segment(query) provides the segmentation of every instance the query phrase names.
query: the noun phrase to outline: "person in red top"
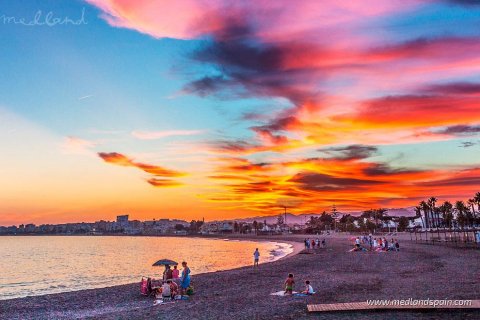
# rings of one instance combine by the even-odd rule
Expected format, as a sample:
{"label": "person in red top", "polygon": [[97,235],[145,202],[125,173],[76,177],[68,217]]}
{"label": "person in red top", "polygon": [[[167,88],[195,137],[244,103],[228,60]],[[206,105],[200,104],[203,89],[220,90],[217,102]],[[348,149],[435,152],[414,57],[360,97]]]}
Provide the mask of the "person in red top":
{"label": "person in red top", "polygon": [[285,294],[293,294],[293,288],[295,283],[294,278],[294,276],[291,272],[288,276],[288,277],[285,282]]}

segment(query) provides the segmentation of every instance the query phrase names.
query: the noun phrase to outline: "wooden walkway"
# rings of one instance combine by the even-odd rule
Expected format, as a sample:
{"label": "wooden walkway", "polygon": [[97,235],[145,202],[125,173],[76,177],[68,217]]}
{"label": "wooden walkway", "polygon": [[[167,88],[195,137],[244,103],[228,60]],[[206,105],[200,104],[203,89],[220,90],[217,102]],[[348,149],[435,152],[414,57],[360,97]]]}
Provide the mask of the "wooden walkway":
{"label": "wooden walkway", "polygon": [[312,304],[307,306],[309,312],[321,312],[344,311],[351,311],[374,310],[401,310],[434,309],[480,309],[480,300],[471,300],[471,304],[458,306],[454,305],[418,305],[402,305],[398,304],[382,305],[373,305],[366,302],[337,303],[331,304]]}

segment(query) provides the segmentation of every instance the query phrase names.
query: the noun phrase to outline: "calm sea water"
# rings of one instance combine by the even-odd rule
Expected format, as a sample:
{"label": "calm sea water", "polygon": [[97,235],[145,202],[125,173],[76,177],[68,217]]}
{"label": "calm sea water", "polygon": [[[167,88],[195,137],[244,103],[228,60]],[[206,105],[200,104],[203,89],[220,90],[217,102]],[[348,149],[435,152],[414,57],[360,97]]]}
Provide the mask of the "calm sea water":
{"label": "calm sea water", "polygon": [[156,237],[119,237],[107,236],[103,237],[81,236],[21,236],[17,237],[0,237],[0,300],[20,297],[111,286],[139,281],[142,275],[161,277],[163,267],[152,267],[153,262],[166,257],[178,262],[187,261],[193,274],[229,269],[251,264],[253,260],[253,251],[258,247],[261,254],[261,262],[273,261],[286,255],[292,251],[292,247],[288,244],[281,243],[192,238]]}

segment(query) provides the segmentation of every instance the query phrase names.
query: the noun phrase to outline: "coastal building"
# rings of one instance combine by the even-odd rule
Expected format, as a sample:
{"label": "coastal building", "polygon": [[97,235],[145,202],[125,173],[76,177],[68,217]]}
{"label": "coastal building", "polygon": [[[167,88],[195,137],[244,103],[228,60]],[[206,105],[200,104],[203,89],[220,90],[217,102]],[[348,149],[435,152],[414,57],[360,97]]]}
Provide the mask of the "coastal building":
{"label": "coastal building", "polygon": [[232,222],[222,222],[219,227],[219,231],[222,233],[232,233],[234,229],[234,226]]}
{"label": "coastal building", "polygon": [[36,228],[35,224],[29,224],[25,225],[25,233],[34,233],[35,231],[35,226]]}
{"label": "coastal building", "polygon": [[119,215],[118,217],[117,215],[116,221],[119,227],[122,228],[126,228],[128,225],[129,219],[129,215]]}

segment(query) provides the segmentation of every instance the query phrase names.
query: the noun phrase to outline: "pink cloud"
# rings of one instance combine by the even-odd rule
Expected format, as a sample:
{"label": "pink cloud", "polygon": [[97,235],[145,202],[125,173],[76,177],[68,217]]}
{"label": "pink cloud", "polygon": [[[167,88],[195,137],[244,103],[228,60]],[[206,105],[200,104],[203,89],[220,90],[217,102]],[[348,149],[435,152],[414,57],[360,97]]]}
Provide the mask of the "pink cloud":
{"label": "pink cloud", "polygon": [[157,38],[169,37],[183,39],[189,39],[208,34],[221,32],[226,26],[249,20],[256,28],[255,33],[265,39],[286,39],[287,35],[316,30],[318,36],[323,29],[325,35],[332,30],[328,29],[340,23],[352,25],[374,17],[407,10],[423,2],[419,0],[394,0],[386,1],[380,0],[370,1],[368,5],[362,2],[325,0],[320,3],[313,1],[232,1],[206,0],[181,0],[177,1],[159,0],[85,0],[89,3],[99,8],[103,11],[102,17],[112,26],[133,29]]}
{"label": "pink cloud", "polygon": [[79,138],[77,137],[69,136],[64,139],[64,140],[61,146],[62,151],[68,154],[93,154],[93,153],[92,149],[96,146],[95,142]]}
{"label": "pink cloud", "polygon": [[132,134],[135,138],[142,140],[151,140],[174,136],[185,136],[196,135],[204,133],[204,131],[202,130],[169,130],[165,131],[133,131]]}

